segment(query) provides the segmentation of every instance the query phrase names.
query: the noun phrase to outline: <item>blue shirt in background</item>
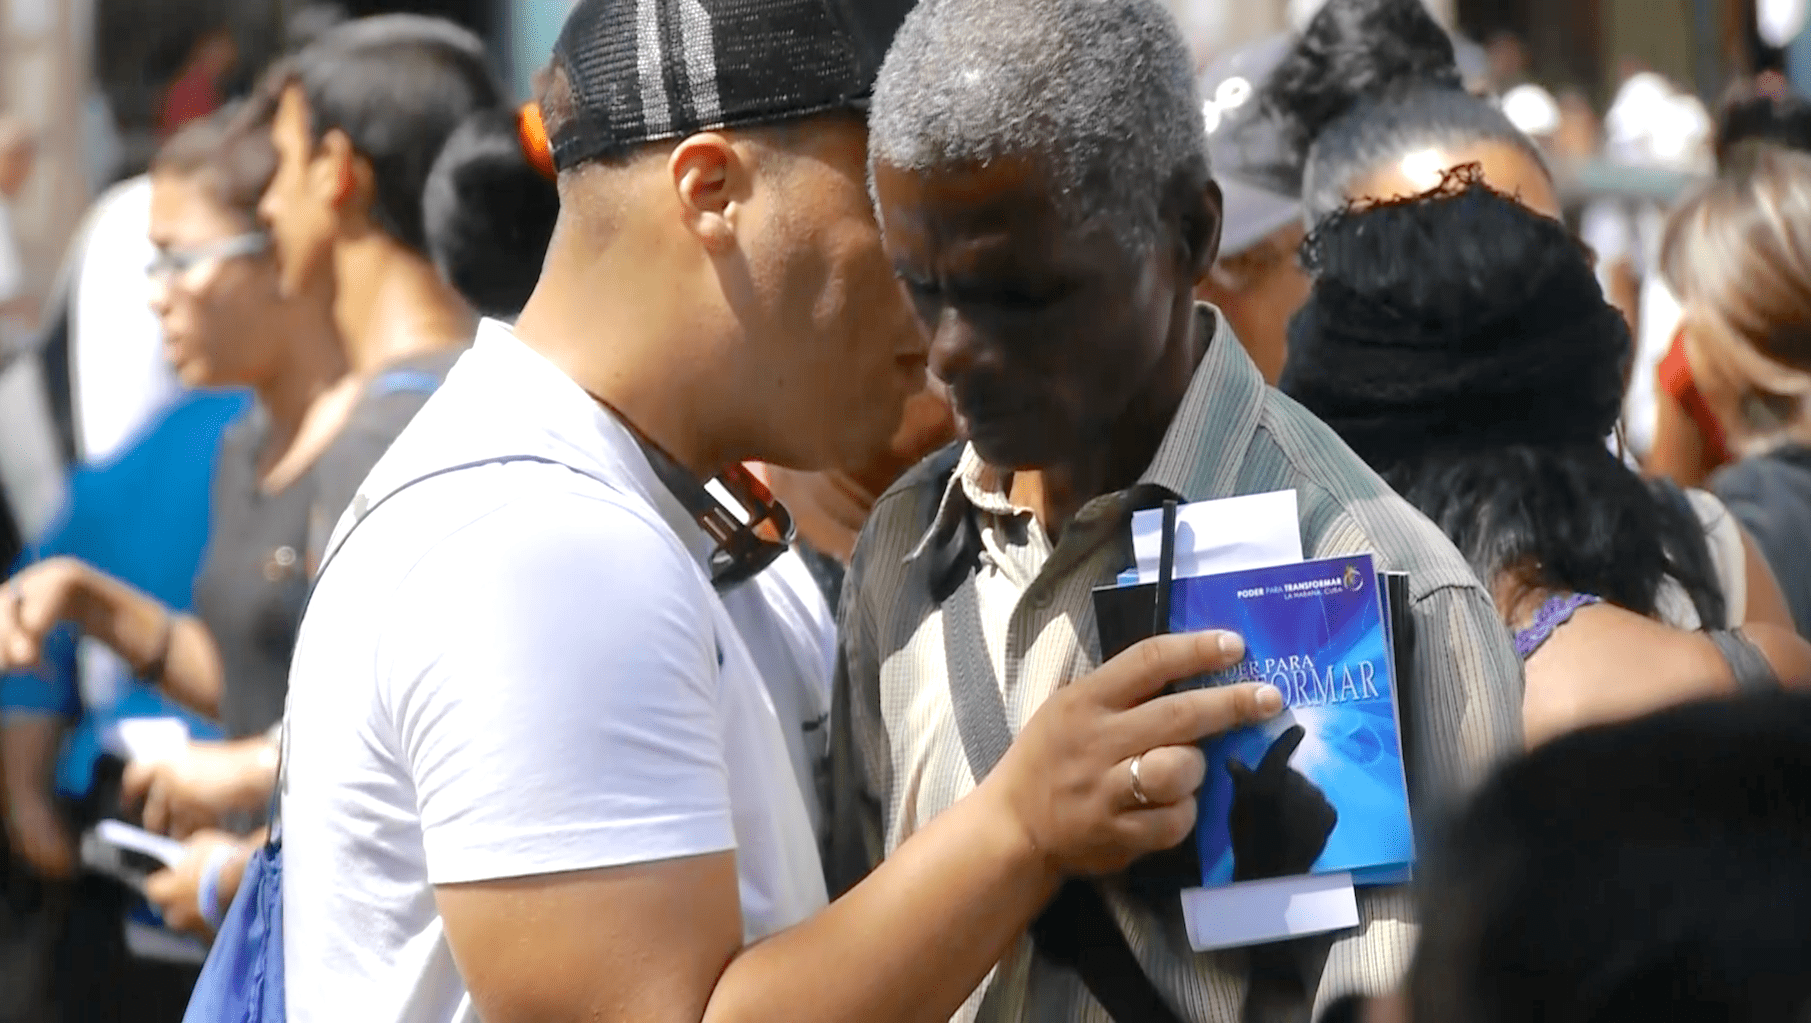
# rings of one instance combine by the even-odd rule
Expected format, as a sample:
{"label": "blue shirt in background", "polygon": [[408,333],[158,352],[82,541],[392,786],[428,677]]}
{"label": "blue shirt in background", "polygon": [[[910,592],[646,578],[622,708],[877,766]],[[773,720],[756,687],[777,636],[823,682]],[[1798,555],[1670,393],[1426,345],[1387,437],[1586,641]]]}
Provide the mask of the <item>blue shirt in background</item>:
{"label": "blue shirt in background", "polygon": [[[58,556],[74,557],[179,611],[190,610],[193,585],[209,541],[211,485],[223,432],[252,405],[249,394],[239,391],[194,391],[182,395],[112,462],[78,468],[71,476],[67,505],[39,543],[28,547],[19,567]],[[51,715],[77,721],[58,764],[58,792],[74,799],[87,794],[106,728],[125,718],[176,716],[187,720],[193,738],[219,738],[218,726],[176,705],[152,687],[130,678],[117,659],[99,649],[82,652],[77,631],[65,626],[46,640],[43,666],[33,671],[0,675],[0,711],[8,715]]]}

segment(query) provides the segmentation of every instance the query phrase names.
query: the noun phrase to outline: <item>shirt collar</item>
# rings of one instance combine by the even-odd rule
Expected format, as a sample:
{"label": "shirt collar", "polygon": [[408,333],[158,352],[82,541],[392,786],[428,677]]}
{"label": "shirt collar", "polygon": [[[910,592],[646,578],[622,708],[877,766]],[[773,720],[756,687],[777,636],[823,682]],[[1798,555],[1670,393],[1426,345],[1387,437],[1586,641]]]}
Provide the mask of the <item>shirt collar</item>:
{"label": "shirt collar", "polygon": [[[1256,429],[1267,385],[1219,310],[1209,303],[1197,304],[1197,330],[1212,333],[1206,351],[1150,465],[1140,477],[1139,486],[1155,486],[1190,502],[1233,496],[1243,455]],[[1005,492],[1005,473],[985,463],[971,443],[964,450],[941,499],[936,516],[907,559],[920,558],[939,535],[953,535],[955,522],[972,509],[986,514],[1011,515],[1019,512]]]}

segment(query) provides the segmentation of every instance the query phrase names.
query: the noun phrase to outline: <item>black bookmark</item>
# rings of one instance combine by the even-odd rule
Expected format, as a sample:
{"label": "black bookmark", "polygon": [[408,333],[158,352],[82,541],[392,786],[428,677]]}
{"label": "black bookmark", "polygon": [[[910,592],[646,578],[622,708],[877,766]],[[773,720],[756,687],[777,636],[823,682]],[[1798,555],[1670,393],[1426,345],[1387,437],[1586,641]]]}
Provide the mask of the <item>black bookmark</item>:
{"label": "black bookmark", "polygon": [[1164,500],[1162,508],[1161,544],[1157,586],[1153,607],[1152,636],[1164,635],[1170,633],[1170,625],[1177,525],[1178,502],[1174,500]]}

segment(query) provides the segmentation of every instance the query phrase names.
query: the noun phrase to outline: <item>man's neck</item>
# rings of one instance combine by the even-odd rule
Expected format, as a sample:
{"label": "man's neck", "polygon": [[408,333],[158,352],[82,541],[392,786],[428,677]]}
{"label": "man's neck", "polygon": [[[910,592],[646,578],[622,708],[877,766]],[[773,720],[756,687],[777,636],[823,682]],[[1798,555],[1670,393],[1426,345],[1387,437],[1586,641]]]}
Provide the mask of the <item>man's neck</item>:
{"label": "man's neck", "polygon": [[735,378],[723,358],[724,347],[712,341],[722,332],[704,318],[711,305],[686,284],[684,274],[667,274],[624,252],[583,251],[557,237],[537,290],[516,323],[516,336],[657,446],[703,479],[732,463],[754,456],[746,448],[750,432],[740,426],[734,402],[745,389],[727,384]]}
{"label": "man's neck", "polygon": [[1109,427],[1099,441],[1059,464],[1012,474],[1009,497],[1016,506],[1030,509],[1053,543],[1080,509],[1096,497],[1127,488],[1137,482],[1150,465],[1185,397],[1206,348],[1191,299],[1173,315],[1166,351],[1143,388],[1128,404],[1126,413]]}
{"label": "man's neck", "polygon": [[335,251],[335,268],[338,285],[335,314],[353,371],[365,377],[402,359],[462,343],[471,336],[475,317],[470,308],[427,259],[374,232],[361,239],[340,244]]}
{"label": "man's neck", "polygon": [[331,323],[322,322],[290,330],[282,365],[254,389],[268,418],[269,428],[264,447],[258,457],[261,476],[284,459],[302,432],[303,426],[318,400],[345,379],[349,367],[345,353]]}

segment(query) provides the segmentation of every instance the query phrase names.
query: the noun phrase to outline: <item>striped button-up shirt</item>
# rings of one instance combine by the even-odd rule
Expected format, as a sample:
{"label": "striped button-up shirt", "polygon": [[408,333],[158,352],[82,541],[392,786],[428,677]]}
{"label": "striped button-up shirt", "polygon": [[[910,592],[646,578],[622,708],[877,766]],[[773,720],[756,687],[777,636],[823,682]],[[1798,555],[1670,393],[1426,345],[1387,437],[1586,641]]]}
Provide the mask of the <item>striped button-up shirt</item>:
{"label": "striped button-up shirt", "polygon": [[[950,698],[942,611],[933,592],[932,539],[972,511],[982,539],[976,584],[984,642],[957,649],[986,650],[992,665],[955,666],[966,677],[998,684],[1011,727],[1018,729],[1057,688],[1097,668],[1101,659],[1090,592],[1130,564],[1129,517],[1142,486],[1089,501],[1053,545],[1030,513],[1008,500],[1006,479],[967,448],[951,472],[949,455],[916,468],[876,504],[857,550],[845,589],[830,780],[834,810],[829,866],[839,891],[975,787]],[[1304,552],[1312,559],[1371,552],[1381,570],[1407,571],[1416,645],[1405,695],[1413,725],[1407,759],[1417,815],[1422,822],[1480,781],[1490,766],[1521,749],[1522,670],[1488,595],[1442,532],[1395,494],[1321,422],[1266,384],[1216,310],[1203,306],[1197,320],[1213,335],[1183,402],[1140,484],[1154,484],[1190,502],[1289,489],[1297,493]],[[1178,900],[1138,901],[1108,879],[1108,903],[1148,977],[1185,1019],[1220,1023],[1240,1019],[1248,986],[1247,956],[1241,951],[1197,954],[1188,947]],[[1308,946],[1309,998],[1320,1002],[1353,992],[1378,994],[1395,987],[1405,970],[1414,938],[1412,907],[1404,889],[1361,891],[1361,928]],[[1024,938],[961,1008],[956,1020],[1105,1022],[1108,1018],[1074,974],[1033,956]]]}

